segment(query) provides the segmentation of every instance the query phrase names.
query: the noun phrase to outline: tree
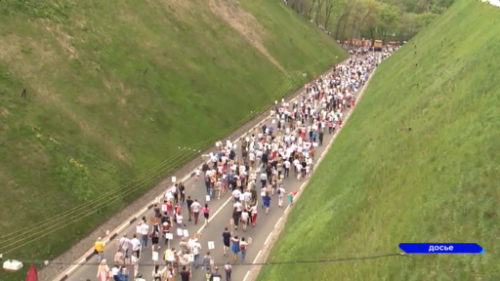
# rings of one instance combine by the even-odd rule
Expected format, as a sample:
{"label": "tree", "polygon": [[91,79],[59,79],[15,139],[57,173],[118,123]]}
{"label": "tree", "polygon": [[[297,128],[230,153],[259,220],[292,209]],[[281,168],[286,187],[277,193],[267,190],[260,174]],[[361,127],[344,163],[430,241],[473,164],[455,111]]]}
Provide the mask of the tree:
{"label": "tree", "polygon": [[338,0],[325,0],[325,6],[324,13],[325,11],[324,18],[324,25],[325,29],[329,30],[328,28],[328,24],[332,13],[335,8],[339,8],[343,5],[342,1]]}
{"label": "tree", "polygon": [[363,17],[365,6],[364,2],[358,1],[357,2],[353,4],[353,7],[351,12],[350,21],[351,26],[350,31],[349,33],[351,42],[352,44],[352,39],[356,38],[361,28]]}
{"label": "tree", "polygon": [[316,26],[318,26],[322,8],[325,1],[326,0],[318,0],[316,8],[315,17],[315,22]]}
{"label": "tree", "polygon": [[307,10],[309,6],[309,1],[307,0],[288,0],[288,6],[299,14],[304,15],[304,12],[307,11]]}
{"label": "tree", "polygon": [[[345,31],[352,10],[357,1],[358,0],[344,0],[343,5],[342,3],[343,9],[340,10],[342,11],[339,15],[337,22],[335,37],[338,41],[340,37],[341,38],[344,39]],[[341,36],[339,36],[340,26],[343,26]]]}
{"label": "tree", "polygon": [[377,14],[377,30],[380,38],[385,42],[388,34],[397,30],[399,24],[400,16],[400,11],[398,7],[392,5],[386,4],[381,4]]}
{"label": "tree", "polygon": [[[359,26],[359,31],[362,32],[362,31],[366,30],[370,31],[375,29],[377,25],[377,18],[376,18],[379,8],[379,3],[373,0],[368,0],[368,1],[364,3],[365,7],[365,13],[363,17]],[[373,32],[369,32],[371,33],[371,37],[372,41],[374,39]]]}
{"label": "tree", "polygon": [[426,12],[421,14],[415,15],[415,22],[418,29],[418,31],[419,31],[431,23],[438,15],[430,12]]}
{"label": "tree", "polygon": [[416,16],[418,16],[414,13],[404,13],[401,17],[397,33],[405,38],[410,38],[416,34],[419,30],[419,29],[416,22]]}
{"label": "tree", "polygon": [[311,19],[311,14],[318,0],[311,0],[310,6],[306,16],[307,16],[308,19]]}

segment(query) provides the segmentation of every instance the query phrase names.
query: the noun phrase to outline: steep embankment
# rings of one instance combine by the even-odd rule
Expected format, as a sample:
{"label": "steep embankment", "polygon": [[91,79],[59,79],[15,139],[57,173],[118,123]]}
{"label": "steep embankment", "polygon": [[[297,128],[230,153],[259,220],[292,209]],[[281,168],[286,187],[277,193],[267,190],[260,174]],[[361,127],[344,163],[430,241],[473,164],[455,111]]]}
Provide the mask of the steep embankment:
{"label": "steep embankment", "polygon": [[397,257],[330,263],[299,263],[263,266],[258,280],[500,280],[500,246],[498,242],[500,163],[500,118],[498,106],[500,99],[500,8],[474,1],[459,0],[443,15],[380,66],[349,121],[309,183],[296,206],[292,208],[285,227],[270,255],[268,262],[278,262],[371,256],[388,253],[399,253],[398,244],[404,242],[478,242],[485,250],[485,254],[427,255],[413,255],[412,259]]}
{"label": "steep embankment", "polygon": [[[0,167],[0,218],[0,254],[21,259],[47,259],[59,253],[114,211],[145,191],[158,179],[195,154],[189,152],[179,155],[178,146],[203,149],[239,123],[275,100],[301,85],[305,79],[301,73],[320,73],[345,55],[333,40],[276,1],[267,1],[194,0],[190,1],[168,0],[77,1],[73,0],[8,0],[0,2]],[[94,199],[102,199],[100,207],[84,205],[75,215],[41,224],[45,219],[69,213],[69,209],[85,204],[95,203]],[[167,159],[163,166],[138,182],[129,181]],[[82,219],[69,227],[58,229],[68,223]],[[99,211],[85,218],[86,211]],[[54,229],[52,234],[41,237]]]}

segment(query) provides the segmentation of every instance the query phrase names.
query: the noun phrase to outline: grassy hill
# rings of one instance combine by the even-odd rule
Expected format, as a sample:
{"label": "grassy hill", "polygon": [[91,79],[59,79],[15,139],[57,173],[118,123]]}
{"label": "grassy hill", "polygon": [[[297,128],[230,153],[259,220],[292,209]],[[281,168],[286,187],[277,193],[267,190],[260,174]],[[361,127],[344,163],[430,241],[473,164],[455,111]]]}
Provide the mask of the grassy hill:
{"label": "grassy hill", "polygon": [[[500,113],[498,105],[500,101],[500,9],[477,1],[458,0],[448,11],[380,66],[355,111],[304,191],[298,203],[291,211],[282,233],[274,245],[268,261],[277,262],[368,256],[389,253],[400,253],[398,244],[404,242],[476,242],[485,249],[485,254],[429,255],[413,255],[411,260],[400,256],[361,261],[263,266],[257,280],[500,280],[499,208],[500,156]],[[411,126],[411,131],[397,131]]]}
{"label": "grassy hill", "polygon": [[[321,73],[346,55],[333,40],[277,1],[269,0],[250,1],[214,0],[171,1],[155,0],[80,1],[72,0],[0,0],[0,160],[0,254],[21,259],[45,259],[55,256],[116,210],[144,192],[157,180],[166,175],[195,154],[189,153],[180,154],[178,147],[205,148],[278,98],[296,89],[314,73]],[[80,206],[77,216],[52,220],[53,216],[68,214],[69,210]],[[156,166],[154,171],[132,182]],[[75,223],[63,229],[70,221]]]}

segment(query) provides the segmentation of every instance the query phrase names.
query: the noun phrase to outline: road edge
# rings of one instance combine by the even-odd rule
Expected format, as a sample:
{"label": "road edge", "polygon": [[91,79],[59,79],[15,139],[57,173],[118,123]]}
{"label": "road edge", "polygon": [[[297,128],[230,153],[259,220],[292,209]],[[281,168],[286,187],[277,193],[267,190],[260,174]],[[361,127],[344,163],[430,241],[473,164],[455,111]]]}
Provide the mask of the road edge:
{"label": "road edge", "polygon": [[[253,262],[253,264],[262,263],[266,261],[273,247],[274,243],[281,233],[286,223],[289,212],[289,208],[287,208],[277,224],[276,224],[271,236],[267,238],[270,243],[265,242],[265,243],[262,247],[260,254]],[[362,97],[364,92],[372,78],[375,74],[378,67],[376,67],[369,77],[367,81],[360,90],[358,95],[356,98],[356,105],[349,111],[347,115],[343,121],[343,125],[340,129],[336,131],[333,137],[328,144],[315,165],[316,166],[312,173],[313,174],[321,163],[324,158],[329,151],[334,142],[345,126],[350,117],[355,110],[358,104]],[[255,281],[260,272],[261,265],[255,265],[247,272],[243,281]],[[300,197],[302,193],[302,189],[307,186],[309,179],[305,180],[300,187],[300,193],[299,191],[293,201],[296,202]]]}
{"label": "road edge", "polygon": [[[204,161],[198,156],[189,161],[176,171],[166,176],[143,195],[139,198],[125,207],[119,210],[112,216],[101,224],[93,231],[72,246],[66,251],[53,260],[56,264],[57,260],[68,261],[63,256],[73,251],[80,244],[93,245],[94,237],[101,236],[106,243],[115,239],[123,229],[137,221],[146,212],[151,209],[157,200],[158,196],[164,194],[166,187],[171,185],[171,177],[179,174],[184,175],[180,181],[186,181],[191,175],[196,167],[199,167]],[[74,271],[84,264],[94,256],[94,251],[92,245],[78,259],[71,258],[73,266],[69,267],[67,266],[58,270],[54,275],[47,272],[50,268],[50,264],[39,270],[39,276],[41,280],[45,280],[66,281]],[[230,139],[237,138],[232,142],[236,142],[240,139],[246,137],[249,133],[262,125],[267,119],[268,113],[274,104],[271,102],[263,112],[239,127],[221,139]],[[106,231],[105,226],[121,213],[125,209],[141,210],[136,211],[125,220],[120,219],[116,227],[109,231],[109,235],[105,235]],[[302,85],[283,98],[287,101],[293,100],[304,91],[304,83]],[[215,144],[200,154],[207,154],[215,149]],[[338,62],[332,62],[335,64],[343,64],[351,57],[347,55],[347,58]],[[322,76],[330,74],[332,67],[329,67],[326,71],[322,72]],[[144,202],[138,203],[138,201],[145,201],[150,203],[143,204]],[[86,243],[89,238],[91,243]]]}

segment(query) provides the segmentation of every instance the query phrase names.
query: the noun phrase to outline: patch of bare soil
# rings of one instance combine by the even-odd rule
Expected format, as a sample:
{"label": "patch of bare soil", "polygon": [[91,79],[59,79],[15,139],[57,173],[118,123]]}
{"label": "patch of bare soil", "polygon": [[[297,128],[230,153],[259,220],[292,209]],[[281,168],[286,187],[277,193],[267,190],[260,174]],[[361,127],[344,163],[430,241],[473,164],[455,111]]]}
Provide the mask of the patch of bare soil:
{"label": "patch of bare soil", "polygon": [[234,29],[249,43],[262,53],[272,63],[280,69],[281,71],[286,72],[280,64],[269,52],[265,47],[262,40],[265,38],[265,30],[255,18],[252,14],[246,11],[234,0],[208,0],[208,6],[212,12],[227,23]]}

